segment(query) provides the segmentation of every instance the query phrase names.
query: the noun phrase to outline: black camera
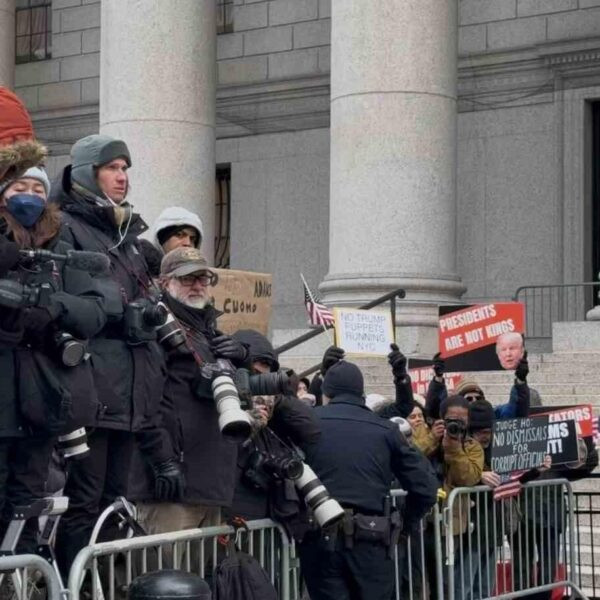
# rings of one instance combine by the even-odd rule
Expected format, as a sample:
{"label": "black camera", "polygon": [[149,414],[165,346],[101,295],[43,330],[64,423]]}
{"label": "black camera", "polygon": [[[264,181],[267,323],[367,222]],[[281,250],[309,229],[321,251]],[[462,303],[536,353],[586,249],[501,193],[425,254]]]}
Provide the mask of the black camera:
{"label": "black camera", "polygon": [[296,456],[292,454],[285,456],[277,456],[255,449],[249,457],[244,470],[244,477],[252,486],[261,489],[268,489],[271,480],[282,480],[286,479],[295,480],[299,478],[303,472],[303,462]]}
{"label": "black camera", "polygon": [[467,432],[467,427],[465,423],[460,419],[453,419],[449,418],[444,420],[446,432],[448,436],[454,439],[465,439]]}
{"label": "black camera", "polygon": [[9,308],[43,307],[50,305],[50,296],[55,291],[49,283],[37,285],[26,285],[10,279],[0,279],[0,305]]}
{"label": "black camera", "polygon": [[165,306],[161,303],[153,302],[147,299],[140,299],[126,305],[123,318],[124,332],[127,342],[132,345],[141,344],[157,339],[157,328],[164,325],[167,321],[169,313]]}

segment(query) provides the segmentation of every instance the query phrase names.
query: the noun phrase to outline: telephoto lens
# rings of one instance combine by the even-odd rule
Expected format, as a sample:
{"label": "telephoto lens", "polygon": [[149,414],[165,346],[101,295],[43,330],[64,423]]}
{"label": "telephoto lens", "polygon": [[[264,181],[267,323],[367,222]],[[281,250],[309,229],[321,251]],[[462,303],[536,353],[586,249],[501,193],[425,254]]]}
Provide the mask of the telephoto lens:
{"label": "telephoto lens", "polygon": [[283,371],[278,371],[278,372],[258,374],[249,376],[249,385],[252,396],[271,396],[285,394],[288,386],[289,376]]}
{"label": "telephoto lens", "polygon": [[71,432],[71,433],[64,435],[58,437],[58,450],[65,459],[81,459],[88,455],[90,451],[87,441],[87,436],[86,429],[82,427]]}
{"label": "telephoto lens", "polygon": [[54,349],[60,358],[63,365],[69,367],[73,367],[78,365],[84,360],[86,352],[86,348],[84,343],[76,339],[70,334],[66,332],[57,332],[54,336],[53,341]]}
{"label": "telephoto lens", "polygon": [[225,436],[232,438],[237,441],[242,441],[247,439],[251,433],[251,419],[247,412],[241,410],[240,400],[237,389],[231,376],[224,374],[219,374],[211,382],[211,386],[216,407],[219,414],[218,422],[221,433]]}
{"label": "telephoto lens", "polygon": [[184,344],[186,340],[185,334],[179,325],[177,321],[169,311],[165,323],[157,328],[157,340],[166,350],[173,350]]}
{"label": "telephoto lens", "polygon": [[301,476],[294,481],[296,488],[312,511],[316,520],[320,527],[327,527],[342,518],[344,514],[344,510],[338,502],[330,496],[327,490],[311,468],[305,463],[303,463],[303,472]]}

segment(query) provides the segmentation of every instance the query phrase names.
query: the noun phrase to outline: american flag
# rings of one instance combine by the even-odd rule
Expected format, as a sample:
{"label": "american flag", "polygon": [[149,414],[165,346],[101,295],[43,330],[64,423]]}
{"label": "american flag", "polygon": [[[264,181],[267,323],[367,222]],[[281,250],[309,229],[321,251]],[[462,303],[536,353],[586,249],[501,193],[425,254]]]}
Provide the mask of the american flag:
{"label": "american flag", "polygon": [[325,305],[321,304],[316,296],[311,294],[305,281],[303,279],[304,295],[304,302],[309,315],[310,322],[312,325],[325,326],[334,325],[334,317],[332,313]]}
{"label": "american flag", "polygon": [[524,472],[520,471],[511,474],[507,480],[496,487],[493,492],[493,498],[496,502],[502,500],[519,495],[523,486],[519,480],[519,479]]}

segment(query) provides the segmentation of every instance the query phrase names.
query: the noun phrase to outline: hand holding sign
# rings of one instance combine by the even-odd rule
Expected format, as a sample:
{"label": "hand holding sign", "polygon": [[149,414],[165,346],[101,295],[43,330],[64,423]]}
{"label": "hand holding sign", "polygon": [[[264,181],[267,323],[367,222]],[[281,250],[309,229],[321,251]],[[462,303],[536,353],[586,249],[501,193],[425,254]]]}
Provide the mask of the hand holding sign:
{"label": "hand holding sign", "polygon": [[481,483],[490,487],[494,488],[500,485],[501,481],[501,477],[496,473],[492,471],[483,471],[481,478]]}
{"label": "hand holding sign", "polygon": [[434,355],[433,360],[433,365],[432,367],[436,378],[442,378],[445,371],[445,362],[442,357],[440,351]]}
{"label": "hand holding sign", "polygon": [[400,379],[404,378],[407,374],[407,359],[399,349],[399,348],[395,343],[390,345],[391,351],[388,355],[388,362],[392,368],[392,372],[395,378]]}
{"label": "hand holding sign", "polygon": [[325,375],[328,369],[339,361],[344,359],[345,352],[342,348],[335,346],[330,346],[325,352],[322,361],[321,367],[321,371],[322,375]]}
{"label": "hand holding sign", "polygon": [[529,369],[527,357],[527,351],[525,351],[523,357],[519,362],[515,371],[515,376],[518,381],[522,383],[525,383],[527,379],[529,373]]}

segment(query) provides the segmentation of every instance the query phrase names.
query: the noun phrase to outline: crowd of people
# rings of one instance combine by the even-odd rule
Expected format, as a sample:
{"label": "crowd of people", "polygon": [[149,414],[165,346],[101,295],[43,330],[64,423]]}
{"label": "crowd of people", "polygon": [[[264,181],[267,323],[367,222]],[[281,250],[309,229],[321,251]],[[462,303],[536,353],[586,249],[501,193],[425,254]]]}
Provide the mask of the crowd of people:
{"label": "crowd of people", "polygon": [[[0,88],[0,167],[3,147],[22,159],[21,168],[0,168],[0,539],[14,516],[15,509],[60,491],[70,502],[60,520],[55,545],[61,572],[66,575],[77,553],[87,544],[100,512],[120,495],[136,503],[139,522],[148,534],[221,524],[237,516],[247,520],[269,517],[283,523],[298,542],[303,575],[312,600],[357,597],[371,600],[392,598],[394,582],[393,549],[399,539],[423,537],[425,561],[409,547],[403,574],[432,599],[438,586],[432,521],[423,520],[439,499],[439,491],[474,485],[498,486],[501,478],[490,469],[491,435],[495,419],[527,416],[532,402],[526,354],[510,364],[516,376],[506,404],[493,408],[476,382],[464,380],[452,395],[446,389],[443,358],[436,354],[426,399],[413,394],[405,356],[393,345],[388,358],[396,392],[395,399],[367,408],[362,372],[335,345],[326,350],[319,373],[310,381],[282,368],[269,340],[257,331],[242,330],[226,336],[218,328],[219,313],[209,301],[218,277],[202,253],[203,229],[200,217],[180,207],[167,207],[152,226],[151,242],[138,237],[149,228],[128,201],[128,171],[135,163],[125,141],[94,134],[73,144],[70,163],[52,184],[36,153],[30,119],[15,96]],[[455,504],[453,534],[463,539],[463,575],[454,579],[474,598],[487,597],[495,578],[494,550],[502,540],[487,535],[487,545],[472,558],[467,540],[483,528],[466,500]],[[591,446],[578,464],[557,468],[548,463],[526,478],[582,477],[597,465],[597,452]],[[540,523],[529,528],[528,553],[514,551],[522,587],[533,585],[535,546],[540,544]],[[38,520],[30,518],[19,540],[18,552],[36,552]],[[320,503],[331,497],[341,505],[343,518],[318,517]],[[395,486],[406,490],[400,513],[391,508],[389,490]],[[552,579],[559,551],[550,553],[541,579]],[[301,489],[295,484],[303,465],[317,476]],[[108,528],[105,537],[120,535]],[[557,541],[562,530],[551,532]]]}

